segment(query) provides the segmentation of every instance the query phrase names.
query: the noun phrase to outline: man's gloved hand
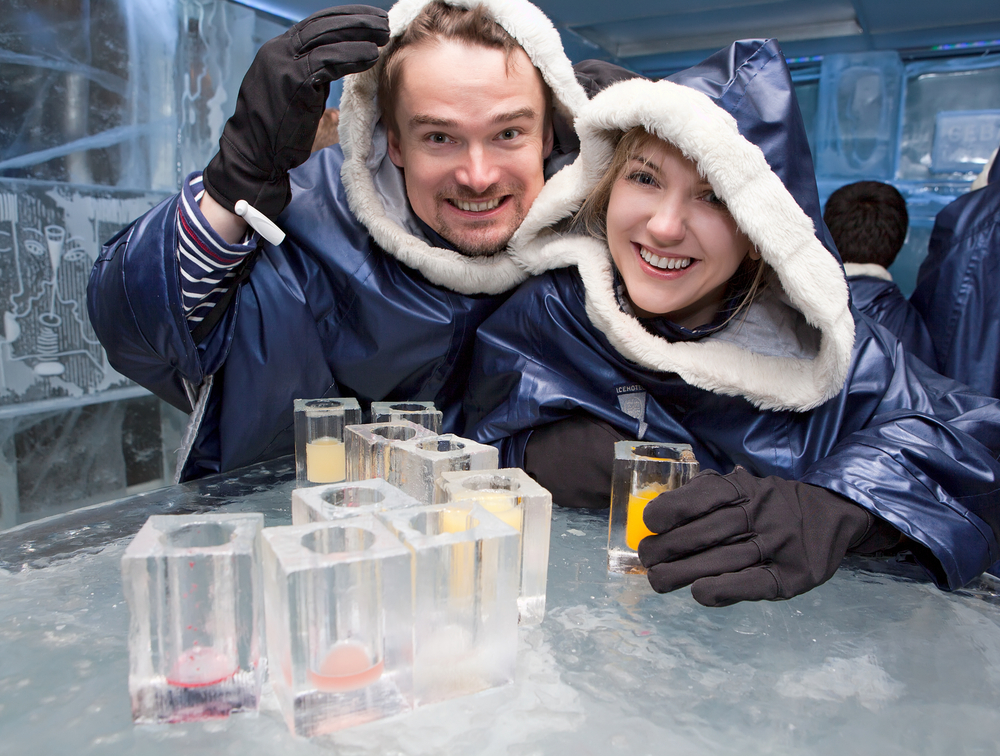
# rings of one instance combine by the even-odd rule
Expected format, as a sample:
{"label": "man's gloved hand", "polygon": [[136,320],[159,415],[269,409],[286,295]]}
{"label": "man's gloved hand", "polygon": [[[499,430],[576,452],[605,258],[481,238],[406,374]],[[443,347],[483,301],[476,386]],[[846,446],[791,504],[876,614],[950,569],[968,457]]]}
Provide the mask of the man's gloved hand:
{"label": "man's gloved hand", "polygon": [[237,200],[243,199],[273,220],[291,200],[288,171],[304,162],[309,156],[320,119],[323,115],[331,81],[372,67],[377,61],[380,47],[388,42],[389,32],[386,11],[370,6],[351,5],[331,8],[315,13],[262,46],[242,82],[234,114],[225,125],[218,152],[204,172],[204,187],[216,201],[232,213]]}
{"label": "man's gloved hand", "polygon": [[648,504],[643,515],[647,527],[657,535],[648,536],[639,543],[638,554],[654,590],[663,593],[691,584],[693,597],[705,606],[726,606],[743,600],[786,599],[808,591],[829,579],[835,572],[849,548],[864,541],[877,520],[864,509],[826,489],[775,477],[757,478],[739,466],[725,477],[713,471],[702,472],[682,487],[659,495]]}

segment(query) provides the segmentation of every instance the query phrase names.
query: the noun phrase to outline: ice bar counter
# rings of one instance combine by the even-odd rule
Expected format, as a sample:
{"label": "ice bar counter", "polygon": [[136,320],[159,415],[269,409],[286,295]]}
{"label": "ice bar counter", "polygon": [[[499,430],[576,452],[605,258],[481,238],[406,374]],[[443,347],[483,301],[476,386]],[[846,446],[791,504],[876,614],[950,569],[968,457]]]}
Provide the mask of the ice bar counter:
{"label": "ice bar counter", "polygon": [[695,603],[686,588],[665,596],[652,593],[644,576],[607,572],[608,513],[553,508],[545,618],[540,625],[518,627],[513,683],[450,699],[308,739],[290,733],[274,682],[265,681],[257,710],[214,720],[138,726],[133,723],[129,685],[129,617],[120,568],[127,547],[151,515],[262,514],[267,528],[289,526],[291,492],[297,487],[294,461],[287,459],[137,495],[0,531],[0,749],[10,753],[165,754],[189,753],[288,754],[529,754],[606,753],[886,755],[996,752],[1000,731],[1000,595],[989,577],[950,594],[936,589],[918,568],[903,561],[849,559],[829,582],[796,599],[709,609]]}

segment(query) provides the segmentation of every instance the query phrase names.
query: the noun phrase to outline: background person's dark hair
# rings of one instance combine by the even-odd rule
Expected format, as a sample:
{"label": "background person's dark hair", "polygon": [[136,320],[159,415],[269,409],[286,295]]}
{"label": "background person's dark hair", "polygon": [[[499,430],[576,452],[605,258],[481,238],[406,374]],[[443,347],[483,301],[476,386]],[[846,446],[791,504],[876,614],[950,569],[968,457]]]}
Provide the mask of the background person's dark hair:
{"label": "background person's dark hair", "polygon": [[841,187],[831,194],[826,203],[824,211],[824,220],[845,263],[875,264],[888,268],[894,261],[905,240],[908,226],[908,215],[904,198],[892,185],[876,181],[861,181]]}

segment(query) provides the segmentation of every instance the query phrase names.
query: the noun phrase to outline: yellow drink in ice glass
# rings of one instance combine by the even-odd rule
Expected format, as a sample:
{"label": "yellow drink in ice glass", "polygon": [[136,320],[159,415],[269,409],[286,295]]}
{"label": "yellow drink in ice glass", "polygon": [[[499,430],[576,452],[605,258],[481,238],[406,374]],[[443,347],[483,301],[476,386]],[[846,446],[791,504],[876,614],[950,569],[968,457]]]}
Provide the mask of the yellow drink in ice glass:
{"label": "yellow drink in ice glass", "polygon": [[647,504],[666,489],[661,486],[652,486],[638,491],[630,492],[627,509],[626,538],[626,545],[633,550],[637,550],[640,541],[645,537],[654,534],[644,525],[643,514]]}
{"label": "yellow drink in ice glass", "polygon": [[343,441],[329,436],[322,436],[306,444],[306,469],[307,480],[313,483],[334,483],[344,481],[346,477],[345,445]]}
{"label": "yellow drink in ice glass", "polygon": [[491,492],[487,491],[479,491],[474,498],[487,510],[519,532],[522,530],[522,515],[521,508],[517,503],[517,497],[506,491]]}

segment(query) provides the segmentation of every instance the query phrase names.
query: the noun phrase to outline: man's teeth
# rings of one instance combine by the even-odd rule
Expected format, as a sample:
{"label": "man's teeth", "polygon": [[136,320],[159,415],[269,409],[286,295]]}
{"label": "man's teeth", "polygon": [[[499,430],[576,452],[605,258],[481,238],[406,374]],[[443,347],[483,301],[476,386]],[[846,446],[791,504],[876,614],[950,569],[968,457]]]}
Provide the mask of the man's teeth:
{"label": "man's teeth", "polygon": [[682,269],[687,267],[692,263],[692,258],[670,258],[657,256],[644,248],[640,248],[640,255],[649,265],[662,269]]}
{"label": "man's teeth", "polygon": [[498,198],[482,202],[467,202],[459,200],[453,200],[454,204],[460,209],[464,211],[481,212],[491,210],[497,207],[500,203],[502,198]]}

